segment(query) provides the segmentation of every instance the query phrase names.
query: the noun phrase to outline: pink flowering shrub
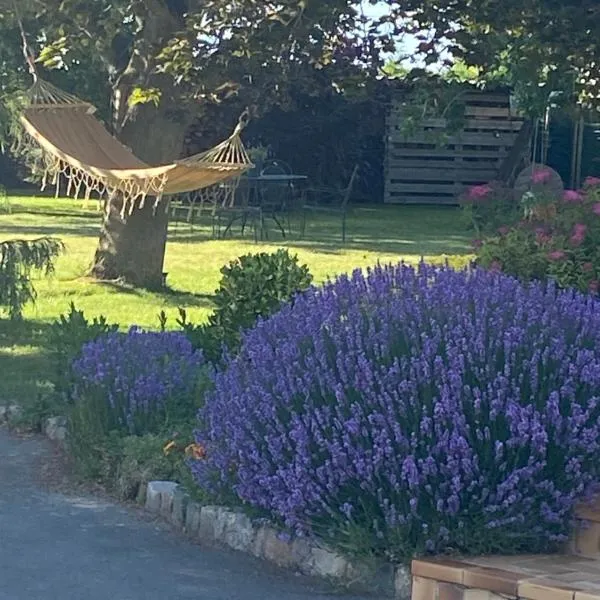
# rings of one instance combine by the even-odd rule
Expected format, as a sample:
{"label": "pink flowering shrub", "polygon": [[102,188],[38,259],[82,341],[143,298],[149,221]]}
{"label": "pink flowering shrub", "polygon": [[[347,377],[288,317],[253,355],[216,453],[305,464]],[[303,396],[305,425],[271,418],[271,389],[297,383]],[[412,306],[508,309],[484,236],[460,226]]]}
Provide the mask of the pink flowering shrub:
{"label": "pink flowering shrub", "polygon": [[525,280],[553,279],[562,287],[573,287],[596,295],[600,289],[600,178],[590,177],[585,180],[582,190],[565,190],[560,198],[538,198],[535,193],[528,194],[526,210],[521,213],[520,219],[515,221],[513,215],[508,215],[513,219],[477,243],[478,264],[490,269],[500,270]]}
{"label": "pink flowering shrub", "polygon": [[513,200],[511,192],[495,182],[490,184],[474,186],[468,189],[463,195],[461,199],[465,220],[468,226],[474,230],[477,236],[495,233],[501,228],[506,227],[506,223],[519,217],[519,208]]}

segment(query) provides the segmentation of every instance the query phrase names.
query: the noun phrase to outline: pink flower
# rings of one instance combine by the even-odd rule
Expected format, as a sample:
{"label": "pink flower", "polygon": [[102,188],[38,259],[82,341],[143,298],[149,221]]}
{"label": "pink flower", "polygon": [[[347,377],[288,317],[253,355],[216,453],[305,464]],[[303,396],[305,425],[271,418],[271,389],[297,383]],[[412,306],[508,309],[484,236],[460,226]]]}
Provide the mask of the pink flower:
{"label": "pink flower", "polygon": [[492,191],[491,185],[478,185],[476,186],[472,186],[468,191],[467,195],[469,199],[475,201],[479,201],[485,199]]}
{"label": "pink flower", "polygon": [[587,262],[582,264],[582,271],[588,273],[592,271],[593,269],[593,265],[591,262]]}
{"label": "pink flower", "polygon": [[584,184],[585,187],[593,187],[600,186],[600,178],[591,176],[590,176],[585,179]]}
{"label": "pink flower", "polygon": [[555,250],[549,253],[548,254],[548,259],[555,261],[561,260],[565,258],[566,255],[564,251],[560,250]]}
{"label": "pink flower", "polygon": [[589,284],[588,286],[588,290],[592,293],[598,293],[598,292],[600,288],[600,281],[596,280],[592,280]]}
{"label": "pink flower", "polygon": [[577,203],[583,201],[583,195],[579,192],[575,190],[565,190],[563,197],[563,201],[571,203]]}
{"label": "pink flower", "polygon": [[490,264],[490,270],[494,272],[498,272],[502,271],[502,265],[499,261],[495,260]]}
{"label": "pink flower", "polygon": [[536,235],[536,240],[537,244],[542,245],[546,244],[552,240],[552,236],[551,235],[547,233],[545,229],[541,227],[539,227],[535,229]]}
{"label": "pink flower", "polygon": [[571,236],[570,241],[571,245],[575,247],[579,247],[583,242],[585,237],[581,236],[580,236],[575,235]]}
{"label": "pink flower", "polygon": [[593,205],[595,206],[592,207],[592,211],[597,215],[600,216],[600,202]]}
{"label": "pink flower", "polygon": [[510,230],[508,226],[502,226],[498,228],[498,233],[503,236],[507,234]]}
{"label": "pink flower", "polygon": [[580,244],[584,241],[587,228],[586,224],[579,223],[574,226],[572,235],[570,240],[573,246],[577,246],[582,245]]}
{"label": "pink flower", "polygon": [[543,169],[535,170],[533,171],[531,179],[534,184],[541,184],[546,183],[550,179],[552,175],[551,171],[547,169],[541,168]]}
{"label": "pink flower", "polygon": [[483,241],[479,239],[476,239],[472,241],[472,246],[476,249],[480,249],[483,245]]}

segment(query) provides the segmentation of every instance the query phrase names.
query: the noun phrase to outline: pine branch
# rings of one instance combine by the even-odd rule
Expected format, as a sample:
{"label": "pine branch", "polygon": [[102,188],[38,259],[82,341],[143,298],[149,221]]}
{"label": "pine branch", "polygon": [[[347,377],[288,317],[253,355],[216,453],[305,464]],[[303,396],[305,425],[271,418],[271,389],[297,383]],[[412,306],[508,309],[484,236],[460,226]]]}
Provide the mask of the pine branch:
{"label": "pine branch", "polygon": [[45,237],[33,240],[11,240],[0,243],[0,305],[6,308],[11,319],[21,319],[23,306],[28,302],[34,302],[37,295],[31,280],[31,271],[40,271],[48,277],[54,270],[54,261],[64,250],[64,244],[58,238]]}

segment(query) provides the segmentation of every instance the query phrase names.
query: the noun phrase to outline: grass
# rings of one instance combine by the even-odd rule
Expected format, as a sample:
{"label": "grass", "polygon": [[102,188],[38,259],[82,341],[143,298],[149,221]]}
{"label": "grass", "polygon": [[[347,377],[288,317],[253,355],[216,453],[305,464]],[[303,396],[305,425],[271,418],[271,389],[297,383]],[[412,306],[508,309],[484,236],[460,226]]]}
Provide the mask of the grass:
{"label": "grass", "polygon": [[319,216],[319,221],[309,222],[305,239],[294,237],[285,241],[275,229],[269,231],[269,241],[255,243],[249,231],[243,239],[238,229],[233,239],[215,240],[211,237],[210,219],[204,219],[192,230],[187,223],[175,223],[170,228],[165,263],[169,289],[163,293],[154,293],[91,280],[86,276],[94,251],[99,230],[100,214],[91,207],[83,208],[81,202],[43,197],[10,197],[11,213],[0,211],[0,240],[51,235],[63,240],[68,252],[58,260],[56,274],[48,279],[36,279],[35,284],[38,294],[37,302],[24,310],[25,321],[19,325],[0,318],[0,402],[11,399],[23,404],[34,400],[47,384],[49,361],[44,342],[49,323],[68,310],[71,301],[89,317],[102,315],[124,327],[134,324],[149,328],[157,328],[159,311],[164,310],[174,328],[179,306],[185,308],[192,321],[204,320],[211,310],[211,297],[220,279],[219,268],[240,255],[286,247],[308,265],[317,283],[331,276],[380,262],[417,261],[422,257],[436,262],[452,256],[465,258],[469,251],[469,236],[462,224],[459,211],[454,208],[370,206],[354,207],[348,221],[348,241],[341,245],[341,224],[335,217]]}

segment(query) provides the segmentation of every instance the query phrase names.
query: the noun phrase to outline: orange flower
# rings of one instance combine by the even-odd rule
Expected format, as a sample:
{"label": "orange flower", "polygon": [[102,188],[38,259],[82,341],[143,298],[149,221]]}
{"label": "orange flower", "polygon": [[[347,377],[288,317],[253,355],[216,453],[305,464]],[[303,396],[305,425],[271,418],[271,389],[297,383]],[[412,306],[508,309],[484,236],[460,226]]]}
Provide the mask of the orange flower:
{"label": "orange flower", "polygon": [[186,447],[185,451],[186,455],[191,457],[195,460],[203,460],[206,456],[206,449],[201,444],[192,443]]}
{"label": "orange flower", "polygon": [[172,449],[176,447],[176,443],[175,442],[171,440],[163,447],[163,451],[166,456]]}

